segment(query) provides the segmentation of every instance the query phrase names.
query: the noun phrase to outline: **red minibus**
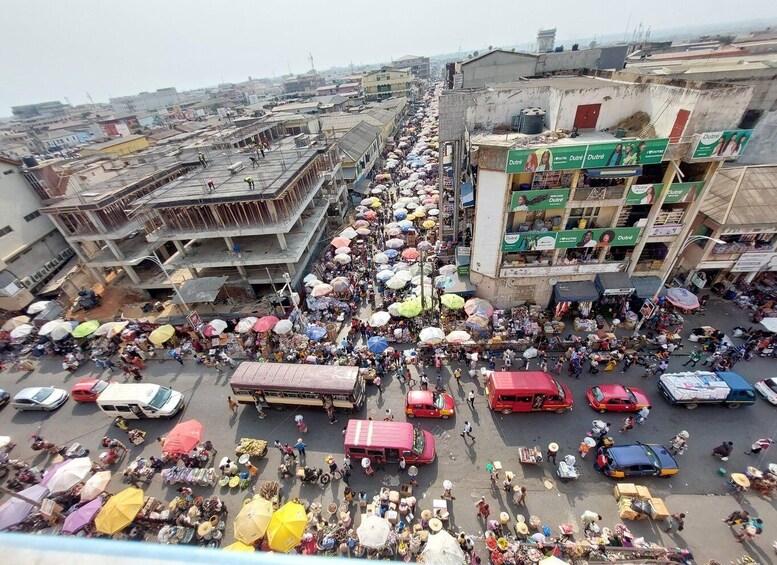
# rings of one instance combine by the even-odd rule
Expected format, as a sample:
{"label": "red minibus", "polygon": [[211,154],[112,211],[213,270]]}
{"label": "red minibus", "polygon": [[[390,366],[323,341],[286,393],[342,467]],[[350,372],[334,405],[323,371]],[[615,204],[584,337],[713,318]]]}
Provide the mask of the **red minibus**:
{"label": "red minibus", "polygon": [[374,464],[382,464],[388,462],[398,462],[403,456],[408,464],[422,464],[434,462],[435,456],[435,439],[431,433],[416,427],[407,422],[361,420],[351,419],[348,424],[344,440],[344,450],[352,459],[355,465],[359,465],[360,461],[366,457]]}
{"label": "red minibus", "polygon": [[557,381],[548,373],[536,371],[524,372],[490,372],[486,382],[486,391],[489,405],[491,409],[506,414],[516,412],[554,411],[558,413],[562,413],[572,408],[573,398],[568,388]]}

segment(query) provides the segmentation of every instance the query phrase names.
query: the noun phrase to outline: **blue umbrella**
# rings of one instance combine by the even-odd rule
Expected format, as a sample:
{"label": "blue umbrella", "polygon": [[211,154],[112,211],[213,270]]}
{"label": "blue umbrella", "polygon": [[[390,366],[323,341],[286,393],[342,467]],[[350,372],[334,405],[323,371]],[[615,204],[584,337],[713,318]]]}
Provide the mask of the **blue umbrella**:
{"label": "blue umbrella", "polygon": [[399,220],[403,220],[407,217],[407,213],[403,211],[399,210],[394,213],[394,217]]}
{"label": "blue umbrella", "polygon": [[314,341],[319,341],[327,335],[327,330],[319,326],[310,326],[306,331],[306,336],[310,339]]}
{"label": "blue umbrella", "polygon": [[399,253],[396,249],[387,249],[383,252],[389,259],[393,259],[397,257]]}
{"label": "blue umbrella", "polygon": [[369,338],[367,344],[370,351],[374,353],[379,354],[383,353],[389,346],[385,339],[381,336],[374,336]]}
{"label": "blue umbrella", "polygon": [[389,280],[394,274],[392,270],[388,269],[384,270],[382,270],[377,273],[376,278],[380,281],[385,282]]}

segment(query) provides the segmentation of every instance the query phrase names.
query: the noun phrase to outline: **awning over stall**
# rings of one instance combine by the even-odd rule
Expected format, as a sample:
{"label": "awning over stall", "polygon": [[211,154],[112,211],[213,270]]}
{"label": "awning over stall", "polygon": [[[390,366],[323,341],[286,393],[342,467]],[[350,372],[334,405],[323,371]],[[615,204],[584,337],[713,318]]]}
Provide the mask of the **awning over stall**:
{"label": "awning over stall", "polygon": [[595,281],[596,286],[603,296],[622,295],[630,295],[635,289],[629,276],[625,273],[619,272],[614,273],[603,273],[597,274]]}
{"label": "awning over stall", "polygon": [[632,276],[631,281],[632,285],[635,289],[635,297],[642,299],[651,299],[658,293],[660,297],[665,294],[665,290],[662,287],[660,278],[656,276]]}
{"label": "awning over stall", "polygon": [[577,302],[598,300],[599,293],[594,283],[590,281],[573,281],[571,282],[558,282],[554,288],[554,294],[557,301],[562,302]]}
{"label": "awning over stall", "polygon": [[[211,303],[215,301],[222,287],[228,279],[227,275],[219,277],[206,277],[187,280],[179,289],[180,295],[187,304],[202,303]],[[181,304],[181,300],[176,293],[173,299],[173,304]]]}

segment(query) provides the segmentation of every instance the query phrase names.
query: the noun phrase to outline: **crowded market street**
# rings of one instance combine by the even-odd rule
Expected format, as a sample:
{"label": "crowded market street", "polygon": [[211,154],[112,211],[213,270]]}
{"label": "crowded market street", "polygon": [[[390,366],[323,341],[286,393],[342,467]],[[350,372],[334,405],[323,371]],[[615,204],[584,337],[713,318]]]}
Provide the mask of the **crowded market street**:
{"label": "crowded market street", "polygon": [[[438,219],[448,194],[438,179],[435,107],[439,88],[433,88],[399,133],[371,187],[304,278],[306,298],[283,314],[207,320],[196,327],[136,321],[78,323],[60,320],[27,330],[20,318],[9,339],[24,342],[32,362],[8,359],[2,385],[12,396],[25,387],[51,386],[69,390],[86,377],[166,386],[183,395],[183,410],[173,418],[126,419],[129,435],[94,403],[69,401],[53,412],[0,411],[0,430],[10,454],[30,480],[23,492],[40,500],[53,493],[66,519],[85,508],[88,465],[73,481],[61,482],[62,447],[77,443],[90,451],[70,461],[94,461],[91,471],[110,470],[114,476],[95,493],[93,513],[70,534],[235,548],[418,560],[451,533],[450,563],[535,563],[552,554],[563,559],[671,558],[678,562],[709,562],[733,562],[748,553],[758,563],[773,562],[776,514],[770,498],[777,448],[746,454],[757,439],[776,437],[774,407],[762,398],[736,411],[713,405],[690,410],[667,403],[657,388],[659,374],[708,369],[700,361],[741,374],[751,385],[773,374],[772,341],[770,333],[741,337],[741,328],[753,328],[751,307],[713,296],[701,304],[690,292],[670,289],[639,331],[633,304],[616,323],[605,300],[597,311],[590,302],[559,302],[552,311],[522,306],[504,311],[456,289],[458,274],[450,249],[436,242]],[[433,436],[437,457],[429,464],[406,467],[367,456],[343,475],[344,442],[353,427],[407,419],[405,397],[409,390],[435,389],[454,398],[455,416],[449,419],[415,418],[412,424]],[[277,411],[265,391],[252,396],[230,382],[247,361],[256,372],[278,363],[295,363],[315,371],[325,365],[351,366],[366,385],[366,402],[348,415],[323,393],[292,397],[321,403],[302,408],[291,402]],[[524,414],[489,407],[485,382],[511,367],[511,371],[551,373],[571,409]],[[679,472],[663,478],[635,477],[615,482],[593,467],[612,464],[594,449],[582,458],[581,448],[640,443],[668,446],[679,437],[684,438],[675,456]],[[633,422],[624,424],[625,413],[600,414],[587,406],[586,389],[603,383],[642,388],[651,405]],[[32,504],[22,512],[0,506],[0,525],[17,531],[60,530],[59,519],[33,521]],[[331,480],[300,482],[294,468],[300,458],[309,467],[333,470]],[[546,455],[550,449],[559,461],[574,455],[579,477],[564,482]],[[263,511],[266,521],[250,536],[241,528],[244,503]],[[763,536],[748,522],[730,527],[723,520],[736,510],[747,510],[763,529]],[[132,516],[117,523],[108,516],[122,498],[134,499]],[[733,442],[733,452],[724,461],[710,454],[723,442]],[[539,411],[550,398],[536,396],[527,411]],[[594,439],[590,432],[595,419],[609,428]],[[142,457],[145,468],[130,465]],[[380,540],[366,541],[378,529]]]}

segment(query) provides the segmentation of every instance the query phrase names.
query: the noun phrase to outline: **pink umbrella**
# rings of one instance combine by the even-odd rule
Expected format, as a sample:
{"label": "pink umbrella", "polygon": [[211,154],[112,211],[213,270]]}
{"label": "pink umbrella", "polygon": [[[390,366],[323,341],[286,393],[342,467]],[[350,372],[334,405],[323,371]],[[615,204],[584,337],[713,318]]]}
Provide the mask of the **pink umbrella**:
{"label": "pink umbrella", "polygon": [[367,227],[370,225],[368,221],[364,220],[358,220],[352,225],[356,228]]}
{"label": "pink umbrella", "polygon": [[335,237],[330,243],[333,247],[337,248],[344,247],[349,247],[351,243],[351,240],[345,237]]}
{"label": "pink umbrella", "polygon": [[167,435],[161,450],[167,453],[187,453],[196,447],[202,438],[203,430],[202,424],[195,420],[190,420],[176,425]]}
{"label": "pink umbrella", "polygon": [[332,285],[323,283],[316,286],[311,290],[311,295],[315,297],[322,297],[327,295],[331,293],[333,289]]}
{"label": "pink umbrella", "polygon": [[377,213],[371,210],[364,213],[364,215],[365,219],[368,220],[373,221],[377,219]]}
{"label": "pink umbrella", "polygon": [[469,315],[480,315],[484,317],[490,317],[493,313],[493,306],[488,301],[478,298],[472,298],[465,303],[464,308],[465,312]]}
{"label": "pink umbrella", "polygon": [[361,227],[363,228],[359,228],[356,230],[358,234],[363,236],[370,235],[371,232],[370,229]]}
{"label": "pink umbrella", "polygon": [[417,259],[420,255],[420,254],[417,249],[413,248],[409,248],[404,250],[401,254],[402,258],[409,260],[413,260]]}
{"label": "pink umbrella", "polygon": [[278,318],[274,316],[264,316],[255,323],[253,327],[257,332],[262,333],[269,331],[279,322]]}

